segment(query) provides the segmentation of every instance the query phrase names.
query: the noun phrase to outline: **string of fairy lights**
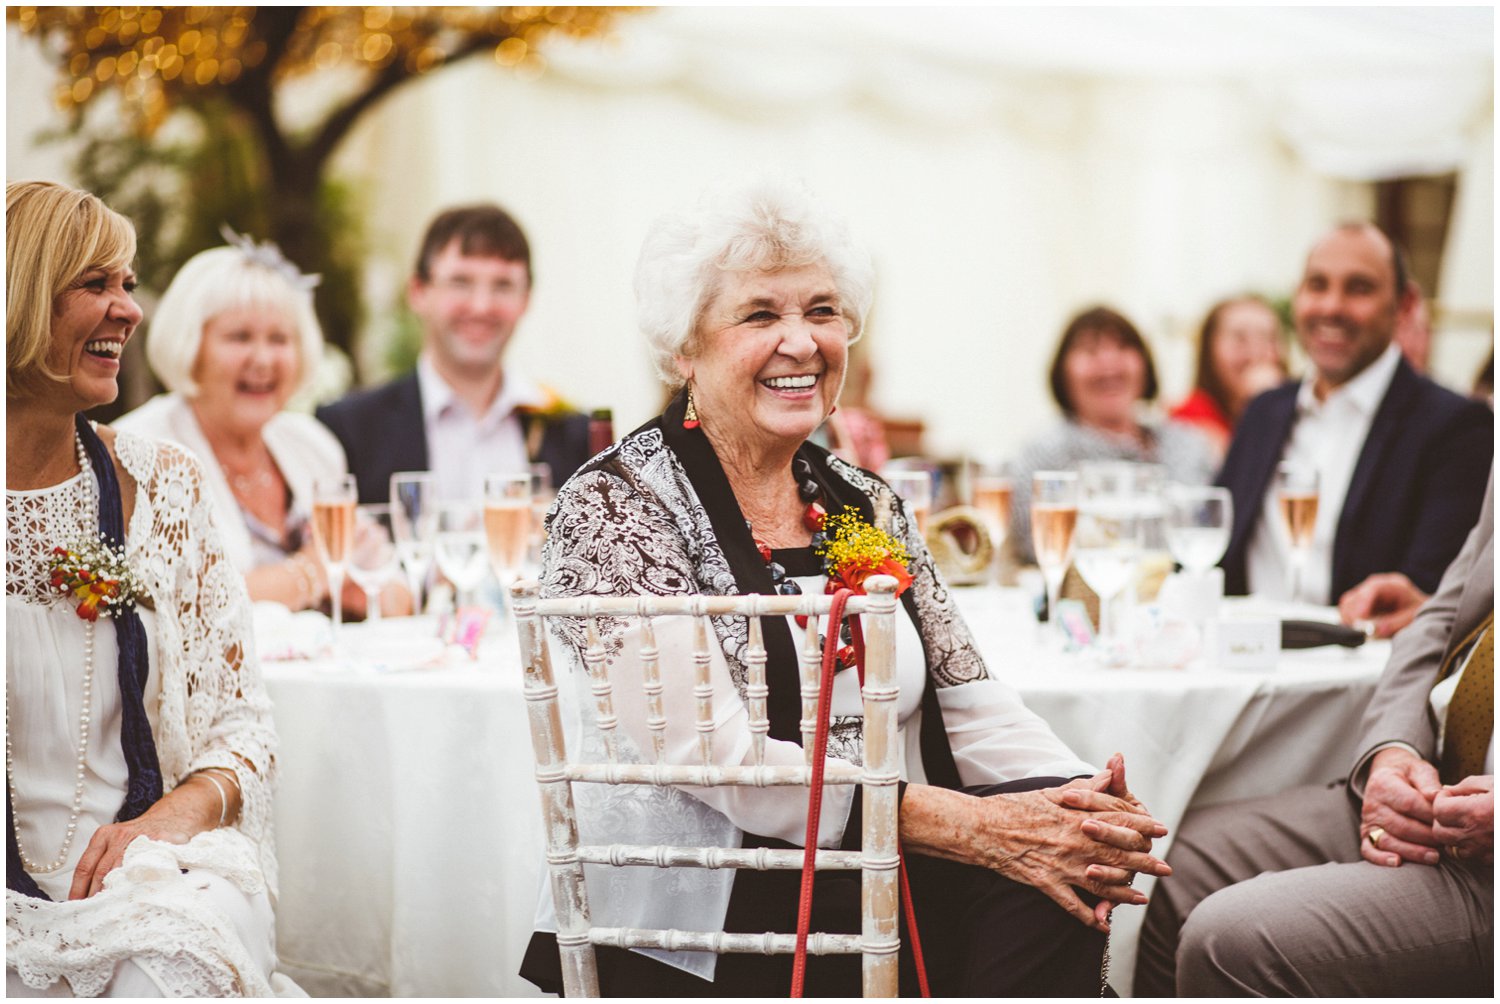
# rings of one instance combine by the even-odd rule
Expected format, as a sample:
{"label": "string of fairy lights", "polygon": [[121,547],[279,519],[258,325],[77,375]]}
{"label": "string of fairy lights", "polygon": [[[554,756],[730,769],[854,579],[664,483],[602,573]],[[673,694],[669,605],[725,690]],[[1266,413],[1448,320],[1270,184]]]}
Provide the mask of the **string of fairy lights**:
{"label": "string of fairy lights", "polygon": [[[24,32],[38,34],[65,72],[55,91],[59,108],[73,114],[106,89],[116,88],[148,129],[160,123],[173,106],[196,91],[230,85],[268,59],[268,44],[257,18],[265,16],[258,7],[55,7],[9,6],[6,17]],[[305,8],[271,71],[278,80],[321,69],[351,65],[374,72],[386,71],[397,62],[405,75],[424,75],[479,44],[491,45],[494,61],[524,77],[539,75],[544,65],[539,43],[554,32],[582,39],[601,35],[614,15],[631,8],[585,7],[357,7],[319,6]]]}

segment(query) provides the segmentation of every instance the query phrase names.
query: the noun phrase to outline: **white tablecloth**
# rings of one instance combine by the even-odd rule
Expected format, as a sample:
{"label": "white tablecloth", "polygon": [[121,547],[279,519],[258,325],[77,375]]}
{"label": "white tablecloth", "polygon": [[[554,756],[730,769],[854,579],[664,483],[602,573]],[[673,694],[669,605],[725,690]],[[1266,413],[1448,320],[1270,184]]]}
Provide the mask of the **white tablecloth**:
{"label": "white tablecloth", "polygon": [[[536,989],[516,975],[540,885],[542,836],[514,634],[508,630],[487,641],[476,664],[437,650],[430,619],[346,628],[344,660],[266,661],[264,668],[281,740],[277,825],[281,881],[277,934],[284,969],[314,995],[538,996]],[[993,673],[1017,686],[1028,702],[1085,759],[1102,764],[1117,749],[1125,754],[1132,788],[1167,826],[1176,827],[1187,807],[1337,778],[1348,763],[1360,717],[1389,650],[1386,643],[1285,653],[1272,673],[1099,669],[1044,644],[1019,592],[957,590],[959,602]],[[1127,990],[1142,909],[1117,910],[1112,946],[1114,986]],[[273,654],[289,648],[287,623],[271,617],[258,625],[261,650]]]}

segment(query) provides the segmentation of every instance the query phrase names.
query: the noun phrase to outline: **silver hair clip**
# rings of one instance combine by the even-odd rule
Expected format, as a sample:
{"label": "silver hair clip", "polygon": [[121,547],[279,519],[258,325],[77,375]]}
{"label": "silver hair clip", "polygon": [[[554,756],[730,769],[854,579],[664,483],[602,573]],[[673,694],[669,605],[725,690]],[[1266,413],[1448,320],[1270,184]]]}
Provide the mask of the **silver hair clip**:
{"label": "silver hair clip", "polygon": [[321,274],[302,274],[297,266],[287,259],[275,243],[268,240],[259,244],[249,235],[238,234],[227,224],[221,224],[220,233],[228,245],[239,251],[251,262],[282,275],[293,287],[309,293],[321,282]]}

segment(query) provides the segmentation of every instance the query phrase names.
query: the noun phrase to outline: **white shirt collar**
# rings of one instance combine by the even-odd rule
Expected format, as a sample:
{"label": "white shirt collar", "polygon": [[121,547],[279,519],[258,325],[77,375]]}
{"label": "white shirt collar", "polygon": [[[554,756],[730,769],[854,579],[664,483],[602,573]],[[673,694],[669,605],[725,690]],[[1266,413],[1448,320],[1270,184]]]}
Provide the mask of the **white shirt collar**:
{"label": "white shirt collar", "polygon": [[[506,367],[500,391],[486,413],[477,420],[480,424],[503,419],[520,407],[543,407],[548,399],[545,391],[515,367]],[[452,408],[464,408],[464,414],[468,415],[467,409],[454,390],[439,373],[426,351],[419,356],[416,368],[423,411],[423,418],[429,427]]]}
{"label": "white shirt collar", "polygon": [[1380,356],[1355,377],[1331,391],[1323,402],[1319,402],[1314,390],[1317,374],[1315,370],[1304,378],[1298,391],[1297,406],[1299,414],[1310,413],[1337,400],[1346,401],[1362,414],[1373,415],[1384,398],[1401,359],[1399,347],[1393,341]]}

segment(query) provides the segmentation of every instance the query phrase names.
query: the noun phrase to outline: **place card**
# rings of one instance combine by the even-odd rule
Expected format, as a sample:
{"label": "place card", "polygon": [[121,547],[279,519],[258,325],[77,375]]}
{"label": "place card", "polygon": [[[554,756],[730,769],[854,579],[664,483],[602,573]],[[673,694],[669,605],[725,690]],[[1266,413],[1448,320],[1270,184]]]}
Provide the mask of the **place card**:
{"label": "place card", "polygon": [[1225,618],[1217,621],[1217,668],[1242,671],[1268,672],[1275,669],[1280,655],[1281,627],[1279,620],[1272,618]]}

